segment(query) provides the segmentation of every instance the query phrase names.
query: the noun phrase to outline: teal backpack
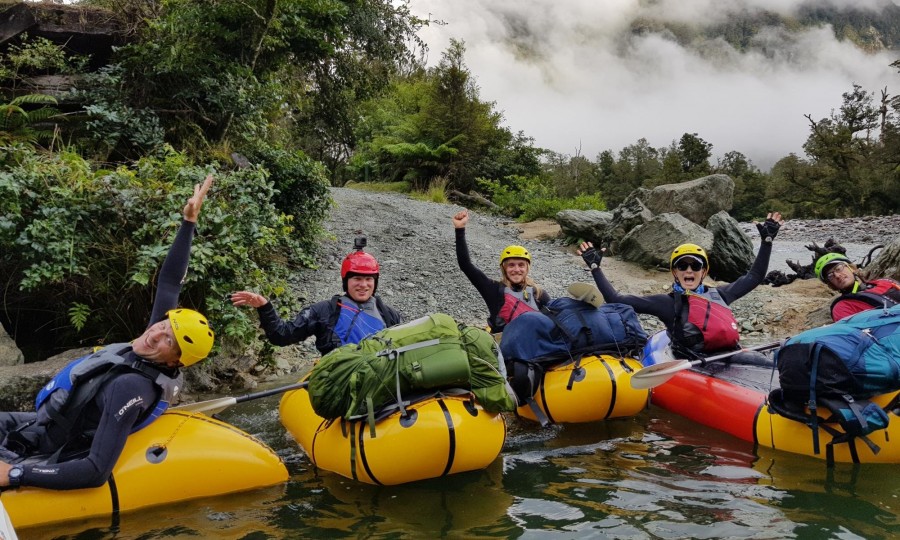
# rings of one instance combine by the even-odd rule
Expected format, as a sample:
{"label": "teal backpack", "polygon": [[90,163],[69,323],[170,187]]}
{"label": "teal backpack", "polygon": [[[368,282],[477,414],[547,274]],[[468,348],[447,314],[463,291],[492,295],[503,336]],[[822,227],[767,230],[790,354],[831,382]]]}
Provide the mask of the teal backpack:
{"label": "teal backpack", "polygon": [[417,392],[456,389],[470,391],[482,408],[491,413],[515,410],[516,404],[507,384],[503,364],[498,347],[492,336],[483,330],[459,324],[450,316],[438,313],[382,330],[364,339],[358,344],[349,344],[333,350],[321,358],[310,373],[308,389],[313,409],[320,416],[326,419],[366,417],[374,435],[375,414],[386,407],[395,407],[403,412],[408,402],[403,398]]}
{"label": "teal backpack", "polygon": [[[814,453],[819,453],[818,426],[824,422],[823,429],[832,430],[827,423],[837,423],[843,428],[843,434],[834,430],[835,437],[832,443],[849,442],[858,437],[877,453],[877,446],[864,436],[874,431],[886,428],[890,420],[886,411],[868,400],[875,396],[900,390],[900,305],[887,309],[872,309],[823,327],[806,331],[788,340],[776,354],[780,387],[770,395],[770,407],[780,414],[807,423],[813,430]],[[826,407],[833,415],[823,421],[815,413],[819,407]],[[896,404],[892,404],[885,408],[892,410]]]}

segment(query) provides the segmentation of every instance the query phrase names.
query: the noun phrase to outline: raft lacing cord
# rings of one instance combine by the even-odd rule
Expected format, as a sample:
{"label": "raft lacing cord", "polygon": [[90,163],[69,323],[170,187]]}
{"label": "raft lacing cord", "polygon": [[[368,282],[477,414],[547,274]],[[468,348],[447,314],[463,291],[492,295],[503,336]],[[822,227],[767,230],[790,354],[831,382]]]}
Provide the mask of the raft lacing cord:
{"label": "raft lacing cord", "polygon": [[174,438],[187,421],[194,417],[204,414],[200,412],[184,412],[184,418],[174,429],[169,437],[166,441],[159,445],[159,447],[165,449],[168,445]]}

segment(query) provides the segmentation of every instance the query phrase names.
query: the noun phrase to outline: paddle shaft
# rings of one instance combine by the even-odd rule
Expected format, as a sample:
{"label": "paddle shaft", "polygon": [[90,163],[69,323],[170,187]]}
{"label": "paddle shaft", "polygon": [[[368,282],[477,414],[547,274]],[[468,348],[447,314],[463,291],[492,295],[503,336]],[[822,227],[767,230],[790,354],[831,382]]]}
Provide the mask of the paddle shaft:
{"label": "paddle shaft", "polygon": [[293,390],[304,388],[308,386],[308,381],[301,382],[248,394],[236,397],[226,397],[173,407],[173,409],[189,412],[201,412],[215,414],[233,405],[252,400],[266,397]]}
{"label": "paddle shaft", "polygon": [[742,352],[753,351],[759,352],[780,347],[784,343],[780,341],[720,354],[692,361],[684,360],[675,360],[654,364],[641,369],[631,376],[631,386],[636,389],[648,389],[667,382],[679,372],[712,362],[730,358]]}
{"label": "paddle shaft", "polygon": [[730,358],[740,353],[749,351],[762,352],[780,347],[783,343],[783,341],[774,342],[740,349],[741,350],[731,351],[708,357],[691,361],[690,363],[691,367],[701,366],[707,363]]}

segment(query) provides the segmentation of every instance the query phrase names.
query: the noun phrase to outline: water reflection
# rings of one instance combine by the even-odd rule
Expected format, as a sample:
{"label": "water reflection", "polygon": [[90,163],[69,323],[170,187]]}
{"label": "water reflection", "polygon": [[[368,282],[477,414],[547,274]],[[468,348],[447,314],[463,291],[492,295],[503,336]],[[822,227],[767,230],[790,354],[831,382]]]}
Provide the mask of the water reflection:
{"label": "water reflection", "polygon": [[78,523],[56,528],[20,532],[22,540],[37,538],[95,539],[228,538],[251,540],[273,538],[576,538],[894,538],[900,531],[900,465],[839,465],[829,470],[821,460],[763,449],[653,407],[634,418],[592,424],[545,427],[513,419],[502,456],[485,470],[399,486],[375,486],[357,483],[331,473],[315,470],[277,421],[276,404],[264,401],[233,408],[224,418],[272,444],[288,464],[292,479],[279,489],[235,495],[123,515],[119,530],[111,530],[107,523]]}

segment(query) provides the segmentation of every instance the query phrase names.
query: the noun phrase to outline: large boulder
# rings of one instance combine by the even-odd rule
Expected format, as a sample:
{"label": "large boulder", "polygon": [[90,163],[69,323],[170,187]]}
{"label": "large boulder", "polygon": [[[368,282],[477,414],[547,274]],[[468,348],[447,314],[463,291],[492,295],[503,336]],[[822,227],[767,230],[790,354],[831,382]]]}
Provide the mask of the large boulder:
{"label": "large boulder", "polygon": [[646,266],[668,268],[672,250],[677,246],[684,243],[695,243],[707,250],[711,250],[714,242],[713,234],[709,231],[677,213],[664,213],[654,217],[645,224],[637,226],[621,240],[619,254],[622,259]]}
{"label": "large boulder", "polygon": [[23,411],[34,410],[34,400],[39,390],[60,370],[69,362],[91,352],[90,348],[81,349],[68,351],[43,361],[14,366],[0,366],[0,411]]}
{"label": "large boulder", "polygon": [[558,212],[556,216],[556,220],[565,236],[576,238],[580,240],[593,242],[595,244],[599,245],[601,241],[605,239],[605,233],[609,224],[612,220],[613,214],[607,211],[591,210],[577,210],[571,209]]}
{"label": "large boulder", "polygon": [[721,211],[727,211],[731,209],[733,204],[734,182],[728,175],[716,174],[682,183],[661,185],[640,196],[642,203],[654,214],[676,212],[698,225],[705,225],[711,216]]}
{"label": "large boulder", "polygon": [[650,191],[644,188],[638,188],[629,195],[612,213],[612,218],[605,233],[605,237],[610,253],[618,254],[619,245],[624,237],[633,229],[650,221],[653,217],[653,213],[645,205],[642,200]]}
{"label": "large boulder", "polygon": [[713,245],[709,252],[710,262],[710,277],[718,281],[733,281],[747,272],[752,264],[754,257],[752,241],[743,231],[737,221],[724,210],[713,215],[707,223],[706,229],[713,234]]}
{"label": "large boulder", "polygon": [[17,346],[15,342],[6,332],[2,325],[0,325],[0,366],[12,366],[22,364],[24,363],[24,356],[20,349]]}

